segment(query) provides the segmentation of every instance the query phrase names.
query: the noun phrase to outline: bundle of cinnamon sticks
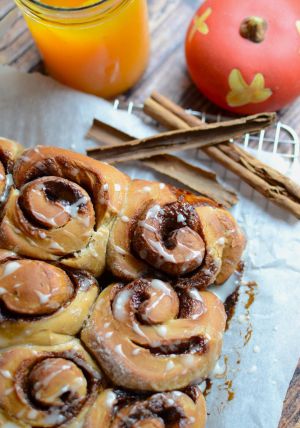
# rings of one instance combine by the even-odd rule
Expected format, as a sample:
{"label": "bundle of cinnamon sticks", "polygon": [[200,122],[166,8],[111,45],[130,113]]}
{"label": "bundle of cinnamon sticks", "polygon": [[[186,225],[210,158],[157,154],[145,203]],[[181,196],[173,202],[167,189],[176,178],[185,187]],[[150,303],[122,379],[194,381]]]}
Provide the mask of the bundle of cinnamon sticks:
{"label": "bundle of cinnamon sticks", "polygon": [[202,182],[196,190],[197,175],[204,175],[203,170],[187,164],[178,158],[169,155],[170,152],[192,148],[200,148],[211,158],[238,176],[256,190],[278,205],[287,209],[300,219],[300,186],[282,174],[257,159],[231,141],[247,133],[258,132],[273,123],[276,115],[272,113],[265,113],[212,124],[206,124],[196,117],[187,113],[182,108],[155,91],[144,103],[144,112],[159,123],[172,131],[158,134],[153,137],[137,140],[126,134],[106,126],[95,120],[88,137],[100,143],[106,143],[110,145],[88,150],[88,154],[100,160],[115,162],[138,159],[143,161],[146,165],[162,173],[172,176],[169,165],[173,165],[173,177],[201,193],[213,198],[227,207],[233,205],[237,199],[233,192],[223,188],[216,180],[215,176],[205,177],[209,182]]}

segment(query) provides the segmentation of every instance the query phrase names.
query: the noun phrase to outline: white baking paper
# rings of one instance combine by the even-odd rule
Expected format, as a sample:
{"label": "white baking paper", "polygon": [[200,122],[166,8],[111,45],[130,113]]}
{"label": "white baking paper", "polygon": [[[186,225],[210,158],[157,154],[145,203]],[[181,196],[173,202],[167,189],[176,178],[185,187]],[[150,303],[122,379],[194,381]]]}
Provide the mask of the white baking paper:
{"label": "white baking paper", "polygon": [[[244,258],[246,267],[243,278],[235,276],[224,286],[214,291],[223,295],[234,289],[238,282],[242,282],[240,299],[229,329],[225,334],[223,353],[218,365],[212,375],[213,385],[207,397],[208,411],[208,428],[276,428],[281,414],[282,404],[300,354],[300,222],[286,212],[270,203],[221,167],[204,158],[195,150],[182,155],[197,164],[208,165],[215,169],[224,180],[239,192],[240,201],[232,211],[247,235],[248,243]],[[84,138],[95,116],[138,137],[156,132],[133,115],[113,110],[111,104],[98,98],[74,91],[38,74],[26,75],[4,66],[0,70],[0,135],[17,140],[26,146],[41,144],[64,147],[82,152],[94,144]],[[132,164],[121,167],[133,177],[154,178],[162,181],[163,177]],[[266,161],[274,163],[285,172],[289,166],[281,159],[262,153]],[[247,281],[255,281],[258,285],[252,289],[256,295],[252,306],[246,308],[252,290]],[[300,183],[299,164],[295,164],[292,173],[294,179]],[[248,343],[244,344],[250,332],[251,336]]]}

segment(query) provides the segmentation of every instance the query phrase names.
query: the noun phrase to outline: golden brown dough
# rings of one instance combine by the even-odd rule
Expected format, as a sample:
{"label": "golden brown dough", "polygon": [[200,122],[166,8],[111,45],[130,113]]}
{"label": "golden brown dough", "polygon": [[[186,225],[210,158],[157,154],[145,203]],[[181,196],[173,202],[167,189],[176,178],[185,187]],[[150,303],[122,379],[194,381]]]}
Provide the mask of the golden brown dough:
{"label": "golden brown dough", "polygon": [[130,185],[127,198],[120,214],[113,225],[108,242],[107,261],[108,266],[114,275],[123,280],[132,280],[149,275],[162,277],[184,287],[192,287],[204,288],[213,283],[221,284],[234,272],[240,259],[245,243],[245,239],[236,222],[229,212],[220,207],[212,201],[204,197],[198,197],[163,184],[138,180],[133,180]]}
{"label": "golden brown dough", "polygon": [[205,401],[203,396],[197,387],[192,387],[183,392],[175,391],[164,393],[159,393],[152,395],[147,394],[143,395],[122,390],[106,389],[95,402],[86,420],[85,428],[122,428],[130,426],[132,428],[162,428],[167,427],[204,428],[206,420],[206,410]]}
{"label": "golden brown dough", "polygon": [[20,258],[16,254],[0,249],[0,314],[1,318],[0,327],[0,348],[19,343],[54,344],[70,340],[70,335],[74,335],[79,332],[98,294],[99,290],[96,280],[86,272],[81,271],[65,270],[60,266],[56,266],[47,262]]}
{"label": "golden brown dough", "polygon": [[213,368],[220,355],[226,318],[223,304],[214,294],[206,291],[199,291],[195,288],[174,290],[169,284],[156,279],[152,280],[140,279],[127,285],[117,284],[109,286],[100,295],[90,318],[82,332],[81,337],[88,349],[95,357],[107,375],[116,385],[142,391],[166,391],[183,388],[192,383],[201,382]]}
{"label": "golden brown dough", "polygon": [[0,424],[1,428],[16,427],[53,427],[62,426],[70,428],[83,425],[93,403],[103,389],[103,380],[100,370],[82,347],[77,338],[67,343],[49,347],[24,345],[8,348],[0,352]]}
{"label": "golden brown dough", "polygon": [[106,247],[110,228],[114,219],[122,207],[129,180],[127,176],[110,166],[69,151],[57,148],[37,146],[33,149],[26,150],[16,163],[13,172],[13,176],[15,187],[11,193],[5,207],[4,214],[0,227],[0,247],[17,252],[24,256],[46,260],[58,260],[65,265],[86,270],[95,275],[101,274],[105,266]]}

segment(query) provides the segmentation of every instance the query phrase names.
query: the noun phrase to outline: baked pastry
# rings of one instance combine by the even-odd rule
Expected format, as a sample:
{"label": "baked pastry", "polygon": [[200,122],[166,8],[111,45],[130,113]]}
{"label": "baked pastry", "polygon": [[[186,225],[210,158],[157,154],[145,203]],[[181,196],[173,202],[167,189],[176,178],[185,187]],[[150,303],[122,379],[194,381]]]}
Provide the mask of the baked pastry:
{"label": "baked pastry", "polygon": [[100,392],[104,389],[101,372],[90,357],[84,350],[78,340],[74,339],[66,343],[50,347],[43,346],[21,345],[3,350],[0,355],[0,425],[13,427],[42,427],[73,426],[72,421],[83,425],[87,413]]}
{"label": "baked pastry", "polygon": [[179,286],[204,288],[213,283],[222,284],[235,271],[245,245],[244,236],[231,214],[208,198],[196,196],[161,183],[149,182],[141,180],[133,180],[130,185],[127,196],[121,211],[112,228],[108,242],[107,261],[108,267],[116,277],[127,281],[150,275],[173,280]]}
{"label": "baked pastry", "polygon": [[0,352],[0,426],[25,428],[34,427],[63,427],[73,428],[81,426],[88,428],[122,428],[126,426],[140,426],[152,428],[162,427],[169,423],[176,424],[171,426],[181,426],[182,422],[186,428],[201,428],[205,426],[206,414],[204,398],[197,388],[191,388],[184,393],[179,391],[144,396],[121,390],[105,389],[106,382],[99,369],[76,338],[69,342],[51,347],[22,345],[8,348]]}
{"label": "baked pastry", "polygon": [[44,261],[25,259],[21,258],[14,253],[4,250],[0,250],[0,298],[1,302],[0,309],[0,347],[2,348],[19,343],[55,344],[70,340],[70,335],[75,335],[81,330],[83,323],[99,293],[99,288],[96,280],[86,272],[67,269],[62,266],[51,264]]}
{"label": "baked pastry", "polygon": [[90,318],[81,333],[81,339],[99,363],[109,378],[117,385],[135,390],[148,391],[167,391],[183,388],[201,381],[206,378],[220,356],[223,332],[225,328],[226,316],[222,302],[214,294],[207,291],[199,291],[195,288],[173,289],[170,284],[157,280],[138,279],[128,285],[114,284],[108,287],[100,294]]}
{"label": "baked pastry", "polygon": [[[223,304],[214,294],[204,289],[213,283],[221,284],[233,273],[240,259],[245,243],[244,237],[233,217],[213,201],[161,183],[134,180],[111,166],[62,149],[40,146],[24,151],[20,144],[0,138],[0,428],[21,427],[107,428],[183,426],[189,428],[204,428],[206,418],[205,400],[198,389],[190,386],[207,377],[220,355],[226,318]],[[96,278],[106,269],[123,282],[111,284],[101,292]]]}
{"label": "baked pastry", "polygon": [[[103,392],[95,402],[87,417],[85,427],[90,428],[116,428],[133,427],[158,428],[169,427],[204,428],[206,421],[206,408],[205,401],[203,396],[197,387],[191,387],[183,392],[179,391],[174,391],[166,393],[157,393],[152,395],[128,392],[130,391],[108,389]],[[107,403],[111,404],[109,407]]]}
{"label": "baked pastry", "polygon": [[16,252],[24,256],[46,260],[57,260],[68,266],[86,270],[97,276],[103,272],[105,265],[106,249],[109,232],[112,222],[121,209],[129,181],[128,177],[113,167],[66,150],[56,148],[37,146],[36,148],[26,150],[14,165],[13,172],[14,187],[10,193],[8,200],[5,206],[0,228],[0,247]]}

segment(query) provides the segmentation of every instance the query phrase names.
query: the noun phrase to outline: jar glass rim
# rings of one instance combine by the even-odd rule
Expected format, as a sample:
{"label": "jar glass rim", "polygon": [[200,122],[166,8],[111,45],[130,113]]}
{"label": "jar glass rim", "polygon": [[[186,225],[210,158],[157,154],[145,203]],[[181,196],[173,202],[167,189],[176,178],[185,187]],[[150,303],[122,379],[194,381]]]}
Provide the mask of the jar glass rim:
{"label": "jar glass rim", "polygon": [[95,1],[92,3],[88,5],[79,7],[64,7],[54,6],[46,4],[39,0],[29,0],[30,3],[32,3],[37,6],[45,9],[50,11],[59,12],[71,12],[84,11],[103,4],[108,2],[110,0],[101,0]]}

